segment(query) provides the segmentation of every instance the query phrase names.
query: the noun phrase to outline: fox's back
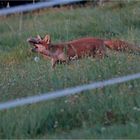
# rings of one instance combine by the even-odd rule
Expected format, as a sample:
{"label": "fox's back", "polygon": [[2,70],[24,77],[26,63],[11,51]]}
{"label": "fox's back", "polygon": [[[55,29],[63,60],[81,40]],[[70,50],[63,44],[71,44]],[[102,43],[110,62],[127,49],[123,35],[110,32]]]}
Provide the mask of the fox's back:
{"label": "fox's back", "polygon": [[98,38],[88,37],[84,38],[82,38],[74,40],[67,42],[67,44],[77,45],[76,44],[78,45],[79,44],[91,44],[95,43],[96,44],[103,43],[103,40]]}
{"label": "fox's back", "polygon": [[87,38],[82,38],[67,42],[66,41],[66,46],[70,46],[68,48],[68,53],[73,56],[75,55],[75,52],[79,57],[82,56],[87,55],[92,56],[96,54],[98,52],[104,53],[105,51],[104,45],[104,41],[102,39],[90,37],[85,37]]}
{"label": "fox's back", "polygon": [[88,52],[92,52],[98,49],[99,49],[103,48],[104,44],[104,43],[102,39],[90,37],[85,37],[87,38],[82,38],[67,42],[66,44],[67,44],[74,47],[79,53],[82,52],[80,53]]}

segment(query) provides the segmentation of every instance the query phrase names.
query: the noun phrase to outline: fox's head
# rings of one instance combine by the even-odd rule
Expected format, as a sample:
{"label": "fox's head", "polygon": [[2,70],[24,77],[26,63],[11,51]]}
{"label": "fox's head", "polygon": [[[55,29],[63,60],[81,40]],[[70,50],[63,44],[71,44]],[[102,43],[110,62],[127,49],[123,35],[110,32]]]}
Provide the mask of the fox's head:
{"label": "fox's head", "polygon": [[38,34],[37,37],[33,38],[28,38],[27,41],[28,42],[33,46],[35,47],[30,50],[33,52],[38,52],[42,53],[43,52],[47,49],[48,49],[48,47],[51,42],[51,40],[49,35],[47,35],[42,39]]}

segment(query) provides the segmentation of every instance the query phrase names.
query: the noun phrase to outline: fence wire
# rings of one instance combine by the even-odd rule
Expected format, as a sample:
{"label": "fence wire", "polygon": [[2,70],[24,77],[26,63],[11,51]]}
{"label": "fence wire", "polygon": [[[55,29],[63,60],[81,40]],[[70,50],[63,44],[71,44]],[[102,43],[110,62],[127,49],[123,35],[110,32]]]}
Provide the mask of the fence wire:
{"label": "fence wire", "polygon": [[14,7],[1,9],[0,12],[0,16],[3,16],[16,13],[27,12],[39,9],[46,8],[54,6],[59,5],[69,4],[70,3],[84,1],[82,0],[50,0],[52,1],[44,2],[40,2],[32,4],[22,5]]}
{"label": "fence wire", "polygon": [[136,74],[129,75],[121,77],[111,79],[102,81],[96,82],[89,84],[82,85],[70,88],[67,88],[62,90],[51,92],[46,93],[39,95],[32,96],[24,98],[18,99],[15,100],[2,103],[0,103],[0,110],[2,110],[16,107],[26,105],[35,103],[49,100],[54,99],[61,97],[77,94],[78,94],[84,91],[88,90],[92,90],[98,88],[104,87],[110,85],[112,85],[125,82],[132,80],[139,79],[140,77],[140,73],[136,73]]}

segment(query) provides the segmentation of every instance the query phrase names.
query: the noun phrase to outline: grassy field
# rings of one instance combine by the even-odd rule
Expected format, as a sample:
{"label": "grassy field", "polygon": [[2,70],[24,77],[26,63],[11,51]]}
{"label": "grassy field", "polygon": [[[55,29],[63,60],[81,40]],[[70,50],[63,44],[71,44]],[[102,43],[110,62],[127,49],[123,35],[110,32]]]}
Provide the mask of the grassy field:
{"label": "grassy field", "polygon": [[[31,53],[30,48],[26,41],[27,37],[39,35],[44,36],[50,34],[54,43],[65,41],[87,36],[91,36],[105,38],[119,38],[135,44],[140,44],[140,2],[133,2],[119,4],[117,3],[95,8],[91,7],[63,10],[58,9],[52,10],[46,10],[34,13],[29,13],[25,15],[20,14],[7,17],[0,17],[0,102],[2,102],[18,98],[41,94],[45,92],[52,91],[65,88],[111,78],[125,75],[133,73],[140,72],[140,55],[125,53],[120,53],[108,50],[108,57],[102,60],[87,58],[72,62],[68,65],[57,65],[55,70],[52,71],[50,61],[44,60],[40,55]],[[0,138],[140,138],[140,80],[135,80],[121,84],[84,92],[78,95],[70,96],[46,102],[39,103],[7,110],[0,111]],[[33,60],[35,56],[41,57],[38,63]]]}

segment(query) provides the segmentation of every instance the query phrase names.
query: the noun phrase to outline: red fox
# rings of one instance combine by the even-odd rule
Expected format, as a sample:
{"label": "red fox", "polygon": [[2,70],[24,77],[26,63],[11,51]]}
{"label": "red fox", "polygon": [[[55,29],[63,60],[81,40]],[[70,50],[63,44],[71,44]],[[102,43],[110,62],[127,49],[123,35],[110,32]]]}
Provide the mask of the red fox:
{"label": "red fox", "polygon": [[128,49],[138,51],[140,52],[140,48],[132,45],[120,40],[106,40],[98,38],[90,37],[82,38],[67,42],[56,44],[51,43],[51,39],[49,35],[47,35],[42,39],[39,35],[37,36],[38,37],[26,39],[30,44],[34,46],[32,49],[33,52],[37,52],[43,55],[43,56],[51,59],[52,67],[54,68],[57,62],[69,62],[69,61],[74,59],[78,59],[85,56],[91,56],[95,57],[96,56],[100,58],[104,58],[106,55],[106,47],[107,47],[114,50],[120,51]]}
{"label": "red fox", "polygon": [[31,50],[34,52],[38,52],[42,54],[44,56],[51,59],[52,66],[54,69],[56,62],[60,61],[61,62],[69,62],[69,60],[77,59],[86,56],[91,56],[95,57],[95,56],[103,58],[104,57],[106,53],[104,52],[106,51],[104,46],[104,42],[102,39],[94,38],[90,37],[84,38],[79,39],[68,42],[57,44],[52,44],[51,41],[50,36],[48,35],[45,36],[44,39],[40,39],[42,38],[39,35],[35,38],[29,38],[27,41],[35,47]]}

